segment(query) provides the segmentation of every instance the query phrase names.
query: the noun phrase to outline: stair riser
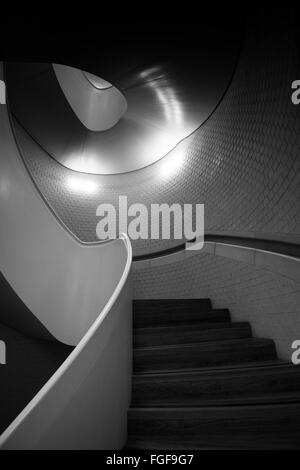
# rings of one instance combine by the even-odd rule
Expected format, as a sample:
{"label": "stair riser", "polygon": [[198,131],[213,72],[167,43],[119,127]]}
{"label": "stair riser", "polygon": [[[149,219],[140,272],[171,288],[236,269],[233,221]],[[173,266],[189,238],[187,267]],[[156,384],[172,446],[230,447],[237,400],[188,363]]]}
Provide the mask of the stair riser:
{"label": "stair riser", "polygon": [[271,342],[264,344],[247,344],[240,343],[237,345],[225,344],[221,346],[217,342],[215,348],[210,346],[206,349],[201,345],[192,345],[188,347],[167,349],[159,348],[155,350],[148,350],[136,349],[134,352],[134,368],[135,372],[146,372],[186,368],[193,368],[220,365],[275,359],[276,353],[274,346]]}
{"label": "stair riser", "polygon": [[132,398],[133,406],[198,406],[215,403],[221,405],[223,402],[228,404],[233,403],[261,403],[266,402],[271,403],[295,400],[299,396],[300,384],[300,370],[296,369],[287,372],[259,373],[246,373],[242,370],[236,373],[221,374],[217,372],[208,376],[204,374],[195,374],[185,377],[180,374],[176,377],[154,378],[149,379],[136,377],[133,381],[133,396]]}
{"label": "stair riser", "polygon": [[274,407],[263,406],[251,407],[229,407],[190,409],[185,411],[173,409],[166,412],[152,409],[148,412],[143,410],[139,411],[134,410],[129,413],[129,446],[132,445],[136,448],[163,449],[289,449],[300,449],[300,405],[286,405]]}
{"label": "stair riser", "polygon": [[247,338],[251,337],[251,330],[250,326],[241,326],[243,327],[226,328],[218,330],[218,328],[206,330],[201,329],[201,327],[185,329],[187,331],[181,331],[179,327],[176,331],[160,331],[154,332],[151,328],[151,332],[147,333],[140,333],[137,331],[134,332],[134,347],[141,347],[165,345],[178,344],[184,344],[218,340],[237,339]]}
{"label": "stair riser", "polygon": [[161,299],[157,300],[133,300],[133,312],[137,314],[142,313],[150,313],[154,311],[164,314],[175,310],[192,311],[206,311],[212,309],[211,301],[208,299]]}
{"label": "stair riser", "polygon": [[190,310],[186,309],[177,311],[173,310],[170,312],[160,313],[153,310],[148,312],[134,313],[133,320],[133,327],[138,328],[151,327],[167,325],[171,325],[190,322],[230,322],[230,314],[228,310],[210,310],[206,311]]}

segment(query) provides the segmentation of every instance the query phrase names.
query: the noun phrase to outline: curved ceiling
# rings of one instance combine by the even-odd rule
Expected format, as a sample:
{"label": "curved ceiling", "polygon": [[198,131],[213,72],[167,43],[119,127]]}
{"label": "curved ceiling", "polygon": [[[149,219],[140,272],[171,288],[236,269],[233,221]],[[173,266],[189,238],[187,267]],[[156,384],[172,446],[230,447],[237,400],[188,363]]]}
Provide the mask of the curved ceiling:
{"label": "curved ceiling", "polygon": [[148,33],[146,42],[142,34],[141,44],[132,52],[121,46],[118,60],[112,60],[106,51],[92,62],[89,70],[83,71],[92,87],[101,87],[106,83],[112,83],[126,98],[128,109],[114,127],[103,131],[92,131],[86,128],[73,111],[58,81],[51,64],[35,63],[7,63],[8,99],[14,116],[24,128],[51,156],[65,167],[78,171],[97,174],[112,174],[125,173],[143,168],[162,158],[203,123],[215,108],[227,87],[236,63],[241,41],[241,25],[237,24],[235,28],[229,27],[215,32],[215,38],[208,36],[203,41],[203,33],[198,35],[200,40],[196,40],[197,32],[183,36],[174,30],[171,37]]}

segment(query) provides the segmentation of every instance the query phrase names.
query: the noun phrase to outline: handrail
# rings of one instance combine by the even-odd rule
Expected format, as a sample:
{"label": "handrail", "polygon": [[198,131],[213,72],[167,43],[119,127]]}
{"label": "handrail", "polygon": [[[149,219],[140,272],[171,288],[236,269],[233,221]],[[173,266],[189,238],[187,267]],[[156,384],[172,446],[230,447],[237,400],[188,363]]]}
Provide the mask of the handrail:
{"label": "handrail", "polygon": [[[117,419],[121,422],[118,426],[113,422],[113,433],[115,442],[108,444],[97,440],[99,436],[94,428],[88,438],[85,442],[87,430],[75,429],[74,424],[76,420],[76,414],[80,413],[80,409],[76,409],[74,404],[74,413],[69,424],[63,418],[64,426],[62,430],[50,421],[51,432],[44,427],[43,419],[48,410],[55,415],[57,410],[57,400],[62,399],[61,390],[68,395],[72,392],[72,387],[65,388],[65,384],[68,380],[71,371],[73,381],[80,382],[82,378],[77,370],[80,365],[81,356],[90,348],[93,339],[97,349],[102,348],[97,339],[102,326],[107,329],[107,325],[104,325],[106,318],[114,313],[117,301],[124,292],[125,285],[128,281],[131,266],[132,252],[131,245],[127,234],[121,235],[127,250],[127,261],[121,278],[111,297],[98,317],[72,352],[50,379],[5,431],[0,437],[0,449],[16,449],[73,448],[78,449],[83,448],[114,449],[121,448],[125,444],[127,435],[126,431],[127,411],[130,401],[131,357],[131,321],[127,314],[127,332],[122,332],[129,341],[127,345],[129,352],[124,349],[123,344],[114,344],[121,349],[121,355],[126,358],[126,352],[129,357],[129,364],[127,372],[127,381],[122,384],[123,390],[119,399],[125,401],[126,408]],[[96,409],[91,409],[92,414],[96,416],[96,421],[101,429],[101,415],[97,416]],[[94,366],[92,354],[88,354],[87,368],[90,362]],[[109,429],[112,424],[106,423],[104,427],[104,432],[109,434]],[[117,392],[120,396],[120,390],[111,390],[112,395]],[[40,429],[35,426],[36,422],[42,423]],[[113,328],[121,328],[117,321]],[[105,402],[100,404],[102,408],[108,406]],[[102,380],[110,380],[102,374]],[[81,400],[89,397],[82,394]],[[88,426],[92,427],[92,421],[88,421]],[[114,403],[114,407],[118,408],[118,404]],[[120,371],[115,371],[121,375]],[[97,385],[102,385],[100,381]]]}
{"label": "handrail", "polygon": [[90,72],[86,72],[82,70],[81,71],[81,72],[90,85],[94,88],[99,91],[100,90],[106,90],[113,87],[114,86],[110,84],[104,87],[98,87],[92,82],[87,74]]}
{"label": "handrail", "polygon": [[[269,252],[276,253],[300,259],[300,245],[293,243],[277,240],[273,240],[265,238],[255,238],[230,235],[214,234],[205,234],[204,241],[209,242],[216,242],[221,244],[234,245],[261,250]],[[166,256],[184,251],[187,243],[193,243],[197,240],[194,238],[173,247],[155,252],[133,256],[133,262],[144,261]]]}
{"label": "handrail", "polygon": [[[122,233],[118,239],[92,246],[81,243],[67,230],[44,202],[28,174],[15,142],[6,106],[0,105],[1,134],[0,209],[3,222],[0,233],[1,261],[1,270],[22,300],[57,339],[76,346],[71,354],[39,392],[0,437],[0,449],[80,449],[84,448],[103,449],[119,449],[125,444],[127,435],[127,412],[130,404],[132,363],[132,295],[129,275],[132,261],[132,248],[127,235]],[[0,79],[2,70],[0,62]]]}
{"label": "handrail", "polygon": [[[162,250],[149,253],[146,254],[136,255],[133,256],[133,262],[136,262],[150,260],[156,258],[162,257],[177,253],[185,250],[186,244],[186,242],[185,242],[178,245]],[[191,243],[195,241],[195,238],[190,241]]]}
{"label": "handrail", "polygon": [[205,239],[201,249],[190,249],[189,243],[172,248],[172,252],[166,250],[159,252],[157,257],[154,252],[151,257],[135,259],[133,266],[135,271],[164,265],[176,262],[183,261],[189,257],[204,253],[213,256],[219,256],[227,258],[278,274],[292,280],[299,282],[300,276],[300,268],[299,245],[287,242],[283,242],[276,240],[250,239],[250,244],[248,237],[221,235],[204,236]]}
{"label": "handrail", "polygon": [[120,270],[125,262],[121,238],[97,243],[82,243],[71,233],[48,205],[27,170],[14,135],[7,105],[1,105],[0,110],[1,125],[0,129],[1,137],[0,205],[2,224],[0,235],[1,243],[1,269],[4,276],[27,307],[35,315],[54,337],[67,344],[76,345],[94,321],[98,309],[104,306],[117,282]]}

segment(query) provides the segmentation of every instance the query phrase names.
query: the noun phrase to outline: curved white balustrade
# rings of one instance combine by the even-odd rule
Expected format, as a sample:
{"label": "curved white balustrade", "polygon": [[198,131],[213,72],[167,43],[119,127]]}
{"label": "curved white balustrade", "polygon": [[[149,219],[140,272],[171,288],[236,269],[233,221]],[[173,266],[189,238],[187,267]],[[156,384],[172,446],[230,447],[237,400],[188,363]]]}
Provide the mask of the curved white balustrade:
{"label": "curved white balustrade", "polygon": [[72,67],[58,64],[53,64],[54,71],[65,96],[77,117],[88,130],[95,131],[103,131],[111,128],[118,122],[127,110],[127,103],[125,98],[119,90],[105,81],[93,75]]}
{"label": "curved white balustrade", "polygon": [[[6,105],[0,105],[0,214],[1,218],[0,251],[1,272],[29,309],[58,340],[77,347],[47,383],[0,437],[0,449],[79,449],[83,448],[106,449],[117,449],[122,447],[126,441],[127,411],[130,400],[131,366],[131,290],[129,277],[132,255],[130,242],[125,235],[114,241],[89,245],[76,240],[56,218],[42,199],[24,166],[13,136]],[[0,62],[0,79],[3,79],[2,66]]]}
{"label": "curved white balustrade", "polygon": [[84,244],[75,239],[52,214],[35,187],[28,174],[19,154],[12,132],[6,106],[0,105],[0,140],[1,144],[0,175],[0,215],[1,219],[0,246],[1,272],[26,305],[57,339],[67,344],[76,345],[104,307],[120,279],[125,266],[128,253],[125,248],[124,241],[120,239],[102,244]]}

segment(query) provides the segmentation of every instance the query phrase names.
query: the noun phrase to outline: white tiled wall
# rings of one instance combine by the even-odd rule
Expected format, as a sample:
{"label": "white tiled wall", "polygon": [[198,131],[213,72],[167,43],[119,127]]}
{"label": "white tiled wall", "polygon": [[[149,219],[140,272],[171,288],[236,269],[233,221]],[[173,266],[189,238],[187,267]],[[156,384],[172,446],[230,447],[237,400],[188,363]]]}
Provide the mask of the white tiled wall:
{"label": "white tiled wall", "polygon": [[166,265],[140,270],[134,273],[134,295],[135,299],[172,298],[196,298],[211,297],[214,308],[230,308],[233,321],[250,321],[255,336],[265,336],[275,340],[279,356],[290,360],[291,352],[291,343],[296,339],[300,339],[300,278],[299,283],[263,269],[254,267],[245,263],[205,253],[201,253],[183,261]]}

